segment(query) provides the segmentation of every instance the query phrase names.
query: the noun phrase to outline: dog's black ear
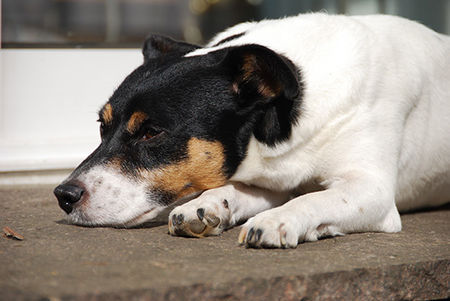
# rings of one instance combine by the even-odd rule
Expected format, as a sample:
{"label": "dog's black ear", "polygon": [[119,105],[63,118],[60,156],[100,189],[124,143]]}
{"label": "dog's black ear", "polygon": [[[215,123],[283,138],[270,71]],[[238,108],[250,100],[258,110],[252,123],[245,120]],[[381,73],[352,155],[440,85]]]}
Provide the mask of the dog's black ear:
{"label": "dog's black ear", "polygon": [[279,142],[288,139],[299,112],[299,106],[302,90],[302,85],[300,77],[300,71],[295,67],[293,63],[286,58],[265,47],[257,45],[246,45],[238,47],[230,48],[227,52],[223,61],[223,66],[231,71],[232,79],[232,86],[231,88],[236,95],[240,106],[244,107],[249,107],[259,114],[258,119],[254,128],[254,135],[260,141],[272,146]]}
{"label": "dog's black ear", "polygon": [[264,100],[267,102],[281,96],[290,99],[296,98],[299,94],[300,85],[299,73],[293,64],[286,58],[263,46],[257,45],[245,45],[230,49],[227,54],[224,63],[230,67],[233,75],[233,91],[238,94],[244,100],[252,102],[256,100]]}
{"label": "dog's black ear", "polygon": [[144,43],[142,52],[144,56],[144,61],[160,57],[170,53],[171,54],[177,53],[181,56],[198,48],[198,46],[184,42],[174,40],[168,37],[161,35],[151,34],[153,35],[148,36]]}

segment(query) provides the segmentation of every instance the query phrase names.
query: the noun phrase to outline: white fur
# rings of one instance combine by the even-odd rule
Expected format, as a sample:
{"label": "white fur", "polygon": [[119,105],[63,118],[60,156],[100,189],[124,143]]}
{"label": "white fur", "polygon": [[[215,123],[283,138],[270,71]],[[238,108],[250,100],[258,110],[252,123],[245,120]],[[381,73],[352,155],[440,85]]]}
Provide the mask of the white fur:
{"label": "white fur", "polygon": [[[254,246],[295,247],[300,240],[315,240],[324,235],[338,235],[352,232],[371,231],[395,232],[402,230],[398,211],[443,204],[450,199],[450,39],[415,22],[392,16],[331,16],[324,14],[308,14],[283,19],[241,24],[220,34],[210,42],[210,46],[225,38],[245,31],[245,35],[216,47],[202,48],[187,55],[201,55],[222,48],[247,44],[261,44],[287,57],[300,68],[305,88],[299,119],[289,140],[272,148],[260,143],[253,137],[250,142],[247,156],[231,180],[276,191],[292,192],[311,181],[318,181],[325,190],[298,196],[280,207],[265,211],[248,220],[241,232],[241,242]],[[209,201],[185,204],[185,212],[207,205]],[[251,202],[244,201],[235,203],[236,211],[245,211]],[[247,234],[251,230],[262,230],[259,242]],[[222,198],[220,188],[213,193],[215,198]],[[239,199],[247,199],[241,194]]]}
{"label": "white fur", "polygon": [[[174,215],[182,214],[184,219],[184,223],[175,227],[169,222],[169,230],[172,235],[176,234],[176,228],[183,228],[191,222],[198,220],[197,210],[201,208],[205,209],[205,216],[211,216],[219,218],[220,223],[214,227],[206,229],[205,235],[218,235],[225,229],[232,227],[263,211],[280,205],[289,200],[289,193],[274,192],[269,190],[255,187],[251,187],[237,182],[230,182],[224,186],[206,191],[197,198],[173,209],[169,216],[169,221],[172,220]],[[208,226],[208,220],[203,217],[202,222]],[[226,201],[226,206],[223,205]]]}
{"label": "white fur", "polygon": [[166,207],[153,202],[148,202],[148,188],[144,182],[139,182],[132,178],[128,177],[111,167],[100,165],[90,169],[86,172],[77,177],[77,181],[84,184],[84,189],[89,195],[88,200],[81,199],[74,207],[68,218],[71,223],[83,225],[110,225],[128,227],[134,226],[154,218]]}

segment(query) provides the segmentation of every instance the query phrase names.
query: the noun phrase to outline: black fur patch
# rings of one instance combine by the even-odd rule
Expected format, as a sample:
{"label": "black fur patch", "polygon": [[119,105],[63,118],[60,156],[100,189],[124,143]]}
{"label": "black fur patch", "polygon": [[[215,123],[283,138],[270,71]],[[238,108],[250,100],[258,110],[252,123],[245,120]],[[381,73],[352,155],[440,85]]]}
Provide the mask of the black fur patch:
{"label": "black fur patch", "polygon": [[[187,156],[187,143],[193,137],[209,141],[218,141],[224,148],[225,163],[222,169],[227,178],[231,177],[246,155],[249,141],[253,134],[258,141],[273,146],[290,138],[292,129],[300,113],[300,105],[303,88],[299,70],[286,58],[262,46],[256,45],[248,45],[225,48],[200,56],[184,57],[185,54],[199,47],[160,36],[153,35],[146,40],[143,50],[145,59],[143,64],[131,73],[117,89],[109,100],[113,115],[112,122],[103,128],[102,141],[100,145],[74,172],[74,176],[98,164],[110,164],[115,160],[121,164],[114,165],[130,177],[139,177],[142,170],[153,170],[184,160]],[[136,132],[127,131],[127,123],[134,112],[143,112],[147,117]],[[163,191],[153,192],[159,195],[161,204],[167,204],[173,201],[174,195]],[[154,138],[142,139],[149,131]],[[186,179],[186,183],[190,183],[190,179]]]}
{"label": "black fur patch", "polygon": [[296,122],[299,115],[300,103],[303,90],[303,85],[300,76],[300,72],[290,60],[260,45],[245,45],[230,49],[225,64],[231,66],[234,77],[234,84],[241,106],[250,108],[254,116],[255,120],[252,130],[257,140],[270,146],[277,144],[289,139],[291,133],[292,127]]}
{"label": "black fur patch", "polygon": [[188,43],[177,41],[165,36],[154,34],[149,35],[144,43],[143,50],[144,60],[155,59],[165,55],[174,54],[179,55],[183,55],[196,49],[200,46],[193,45]]}

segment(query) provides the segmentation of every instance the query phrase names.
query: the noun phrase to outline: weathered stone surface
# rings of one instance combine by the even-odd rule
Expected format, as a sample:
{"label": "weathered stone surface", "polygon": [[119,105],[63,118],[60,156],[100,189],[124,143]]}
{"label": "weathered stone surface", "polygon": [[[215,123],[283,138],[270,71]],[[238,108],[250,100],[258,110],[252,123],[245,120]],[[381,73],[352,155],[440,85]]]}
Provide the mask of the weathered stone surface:
{"label": "weathered stone surface", "polygon": [[303,300],[354,299],[377,300],[420,299],[442,299],[450,297],[449,283],[450,277],[450,211],[448,206],[439,210],[402,215],[403,231],[395,234],[375,233],[355,234],[303,244],[293,250],[261,250],[245,249],[237,244],[238,229],[229,230],[221,236],[196,239],[174,237],[167,235],[167,226],[155,223],[146,228],[135,229],[87,228],[68,225],[63,222],[64,213],[58,207],[49,187],[24,187],[20,188],[0,188],[0,228],[7,226],[25,237],[20,241],[0,237],[0,300],[239,300]]}

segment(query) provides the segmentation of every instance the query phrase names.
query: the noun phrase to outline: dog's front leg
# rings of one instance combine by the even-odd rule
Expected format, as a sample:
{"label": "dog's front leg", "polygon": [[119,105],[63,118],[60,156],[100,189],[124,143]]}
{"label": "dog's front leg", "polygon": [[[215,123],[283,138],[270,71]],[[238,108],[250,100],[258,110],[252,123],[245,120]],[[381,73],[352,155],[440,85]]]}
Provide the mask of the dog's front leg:
{"label": "dog's front leg", "polygon": [[242,184],[243,183],[230,182],[225,186],[205,191],[199,197],[173,209],[169,216],[169,234],[176,235],[198,237],[217,235],[243,221],[263,211],[285,203],[289,198],[289,194],[274,192],[268,190]]}
{"label": "dog's front leg", "polygon": [[394,193],[392,188],[378,184],[376,180],[353,175],[351,180],[339,179],[329,185],[327,189],[322,191],[306,194],[291,200],[282,206],[261,213],[250,219],[244,224],[239,237],[239,242],[249,247],[270,247],[293,248],[301,241],[316,241],[319,237],[341,235],[353,232],[378,231],[389,232],[396,232],[401,230],[401,224],[400,217],[394,202]]}

